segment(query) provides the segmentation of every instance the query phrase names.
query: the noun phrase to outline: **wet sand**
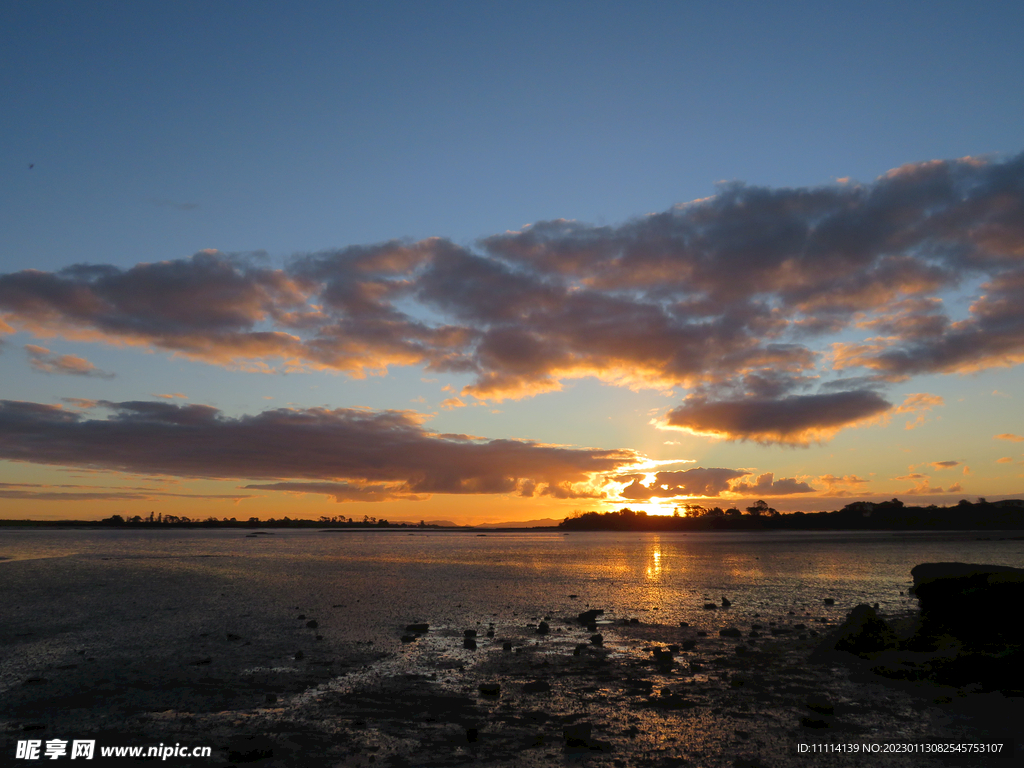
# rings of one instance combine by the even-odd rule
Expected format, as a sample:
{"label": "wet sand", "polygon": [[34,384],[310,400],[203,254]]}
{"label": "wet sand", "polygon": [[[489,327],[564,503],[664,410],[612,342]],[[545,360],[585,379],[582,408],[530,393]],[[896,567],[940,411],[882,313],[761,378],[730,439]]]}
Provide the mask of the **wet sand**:
{"label": "wet sand", "polygon": [[[225,569],[183,571],[123,560],[40,560],[5,564],[4,621],[0,626],[0,726],[5,760],[13,756],[18,739],[95,739],[98,746],[176,744],[213,747],[213,759],[169,758],[167,765],[190,766],[660,766],[1012,765],[992,756],[946,759],[920,755],[800,754],[799,744],[858,743],[986,742],[1019,734],[1024,701],[995,692],[886,680],[870,673],[871,663],[846,655],[811,665],[810,654],[847,610],[809,607],[800,612],[750,617],[726,608],[706,613],[714,627],[737,627],[740,637],[721,636],[715,629],[656,624],[650,614],[630,625],[624,606],[588,604],[586,594],[570,601],[574,609],[537,617],[499,611],[469,619],[405,614],[383,592],[371,606],[344,592],[296,594],[289,604],[224,576]],[[612,623],[584,627],[574,611],[603,607]],[[465,648],[466,629],[476,630],[475,649]],[[426,633],[406,630],[410,622],[429,622]],[[541,619],[551,625],[548,635],[537,634]],[[909,618],[889,616],[909,632]]]}

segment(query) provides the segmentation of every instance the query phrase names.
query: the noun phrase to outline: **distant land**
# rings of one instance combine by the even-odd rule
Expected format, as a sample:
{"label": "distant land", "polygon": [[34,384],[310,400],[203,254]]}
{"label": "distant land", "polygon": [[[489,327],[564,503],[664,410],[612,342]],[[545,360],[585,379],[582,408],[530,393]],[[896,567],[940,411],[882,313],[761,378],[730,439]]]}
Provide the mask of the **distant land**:
{"label": "distant land", "polygon": [[1024,499],[1006,499],[990,502],[980,497],[976,503],[964,500],[953,506],[909,506],[895,498],[884,502],[857,501],[831,512],[798,512],[782,514],[761,500],[743,509],[688,505],[684,514],[652,515],[627,508],[608,513],[578,512],[560,521],[552,518],[468,526],[445,520],[411,522],[387,520],[366,516],[361,520],[341,516],[312,519],[207,518],[193,519],[186,516],[165,515],[134,516],[127,519],[117,514],[101,520],[0,520],[0,527],[109,527],[126,528],[177,527],[200,528],[315,528],[332,531],[397,529],[414,530],[465,530],[554,529],[567,531],[819,530],[1024,530]]}

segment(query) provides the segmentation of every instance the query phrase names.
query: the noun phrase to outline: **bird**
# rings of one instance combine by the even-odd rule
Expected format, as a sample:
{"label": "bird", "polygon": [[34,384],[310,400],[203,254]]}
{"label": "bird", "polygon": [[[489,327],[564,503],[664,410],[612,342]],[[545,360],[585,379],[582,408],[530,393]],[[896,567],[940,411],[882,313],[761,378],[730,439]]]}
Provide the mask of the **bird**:
{"label": "bird", "polygon": [[30,163],[28,167],[30,168],[28,169],[33,169],[34,167],[34,163]]}

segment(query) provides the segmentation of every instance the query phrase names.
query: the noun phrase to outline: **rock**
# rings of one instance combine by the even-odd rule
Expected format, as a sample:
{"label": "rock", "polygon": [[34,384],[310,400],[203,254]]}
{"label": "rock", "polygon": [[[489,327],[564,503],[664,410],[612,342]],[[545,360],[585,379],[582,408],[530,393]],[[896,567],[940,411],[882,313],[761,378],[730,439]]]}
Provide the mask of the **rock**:
{"label": "rock", "polygon": [[728,600],[725,596],[723,596],[721,602],[722,607],[725,608],[731,607],[732,603],[732,602]]}
{"label": "rock", "polygon": [[265,697],[266,703],[271,704],[277,703],[278,699],[277,695],[273,693],[268,693]]}
{"label": "rock", "polygon": [[306,627],[308,628],[315,629],[319,626],[317,621],[315,620],[310,620],[306,622]]}
{"label": "rock", "polygon": [[534,680],[524,684],[522,689],[524,693],[532,694],[541,693],[550,693],[552,690],[551,686],[547,681],[541,680]]}
{"label": "rock", "polygon": [[714,603],[704,603],[703,605],[703,609],[706,610],[715,610],[719,607]]}
{"label": "rock", "polygon": [[229,632],[225,634],[228,641],[237,641],[243,639],[239,635]]}
{"label": "rock", "polygon": [[835,605],[835,600],[832,598],[825,598],[823,602],[824,602],[824,605],[828,605],[830,606]]}
{"label": "rock", "polygon": [[406,631],[409,632],[420,633],[424,633],[428,632],[429,628],[429,623],[414,623],[406,626]]}
{"label": "rock", "polygon": [[685,651],[689,651],[694,649],[697,644],[695,640],[689,639],[682,642],[682,649]]}
{"label": "rock", "polygon": [[470,650],[477,650],[477,645],[476,640],[471,637],[465,637],[463,643],[463,648]]}
{"label": "rock", "polygon": [[489,629],[486,633],[487,638],[492,638],[495,636],[495,632],[493,629]]}
{"label": "rock", "polygon": [[500,683],[481,683],[479,686],[479,690],[482,695],[489,696],[496,696],[500,695]]}
{"label": "rock", "polygon": [[947,633],[971,645],[1015,642],[1019,644],[1019,627],[1015,611],[1009,609],[1024,603],[1024,569],[1002,566],[952,562],[948,563],[926,563],[915,566],[911,571],[914,581],[914,592],[919,602],[921,613],[921,626],[918,634],[923,638]]}
{"label": "rock", "polygon": [[817,714],[830,716],[834,714],[834,707],[833,703],[823,696],[819,694],[814,694],[809,697],[805,703],[806,707]]}
{"label": "rock", "polygon": [[603,636],[600,634],[593,634],[589,639],[591,644],[597,646],[603,646]]}
{"label": "rock", "polygon": [[604,616],[604,609],[591,609],[578,614],[578,620],[579,622],[586,625],[594,623],[598,616]]}
{"label": "rock", "polygon": [[689,623],[685,621],[680,621],[679,624],[680,627],[685,628],[689,627]]}
{"label": "rock", "polygon": [[509,652],[512,650],[513,646],[512,642],[506,640],[503,644],[503,649],[504,651]]}
{"label": "rock", "polygon": [[545,621],[541,621],[538,626],[536,632],[541,635],[545,635],[549,634],[550,630],[550,625]]}
{"label": "rock", "polygon": [[634,626],[642,624],[638,618],[630,618],[629,621],[629,625],[634,625]]}
{"label": "rock", "polygon": [[403,644],[406,644],[414,642],[418,639],[418,635],[404,635],[400,637]]}
{"label": "rock", "polygon": [[479,730],[476,728],[468,728],[466,731],[466,736],[467,742],[472,743],[477,742],[479,735]]}
{"label": "rock", "polygon": [[812,659],[819,658],[831,651],[843,651],[866,659],[883,651],[898,648],[898,638],[890,626],[868,605],[860,604],[850,611],[845,622],[828,636],[812,653]]}
{"label": "rock", "polygon": [[727,637],[738,638],[742,637],[742,631],[735,627],[729,627],[719,631],[719,635],[723,637]]}
{"label": "rock", "polygon": [[469,638],[475,638],[477,635],[477,631],[474,629],[468,629],[464,631],[464,637]]}
{"label": "rock", "polygon": [[296,651],[293,657],[296,660],[300,660],[304,659],[304,652],[300,650]]}

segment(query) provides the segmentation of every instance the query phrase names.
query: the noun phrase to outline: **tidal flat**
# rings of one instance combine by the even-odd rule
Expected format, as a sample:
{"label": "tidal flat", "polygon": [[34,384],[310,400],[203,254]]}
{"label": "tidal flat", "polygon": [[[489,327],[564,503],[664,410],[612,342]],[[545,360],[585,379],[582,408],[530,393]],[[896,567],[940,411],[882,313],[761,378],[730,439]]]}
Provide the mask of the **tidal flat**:
{"label": "tidal flat", "polygon": [[[251,537],[236,531],[99,531],[6,531],[0,546],[0,597],[3,606],[0,714],[5,756],[13,756],[18,739],[95,739],[98,745],[180,744],[212,747],[213,758],[167,760],[173,765],[344,766],[545,766],[553,764],[635,766],[929,765],[952,762],[923,754],[800,753],[800,744],[976,743],[1018,735],[1022,698],[982,687],[882,679],[865,660],[832,656],[811,664],[811,654],[857,603],[879,604],[879,614],[909,633],[918,607],[909,590],[913,564],[955,560],[1021,566],[1024,544],[1011,536],[956,534],[586,534],[536,533],[279,532]],[[960,755],[952,765],[1006,765],[1002,757]]]}

